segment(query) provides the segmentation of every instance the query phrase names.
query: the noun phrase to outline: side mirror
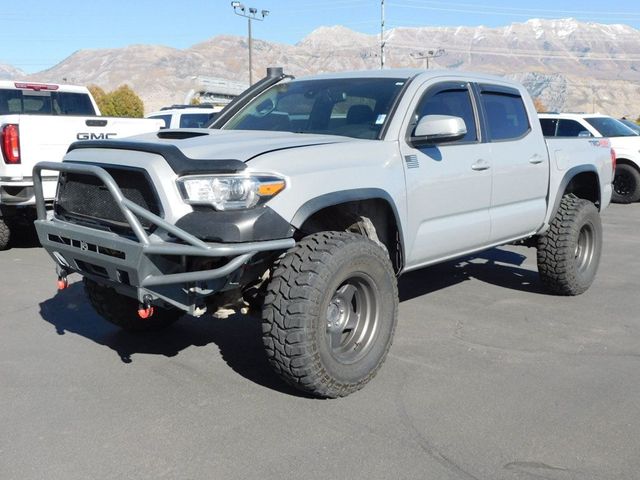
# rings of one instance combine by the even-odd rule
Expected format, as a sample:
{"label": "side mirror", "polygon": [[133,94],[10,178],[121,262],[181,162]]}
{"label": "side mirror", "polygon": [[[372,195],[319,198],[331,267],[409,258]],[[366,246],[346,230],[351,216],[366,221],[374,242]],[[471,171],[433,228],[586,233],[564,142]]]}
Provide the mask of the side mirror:
{"label": "side mirror", "polygon": [[448,115],[426,115],[420,119],[415,129],[411,140],[415,144],[433,144],[456,141],[462,139],[467,134],[467,130],[465,122],[462,118]]}
{"label": "side mirror", "polygon": [[589,132],[585,130],[579,132],[578,137],[585,138],[589,138],[594,136]]}

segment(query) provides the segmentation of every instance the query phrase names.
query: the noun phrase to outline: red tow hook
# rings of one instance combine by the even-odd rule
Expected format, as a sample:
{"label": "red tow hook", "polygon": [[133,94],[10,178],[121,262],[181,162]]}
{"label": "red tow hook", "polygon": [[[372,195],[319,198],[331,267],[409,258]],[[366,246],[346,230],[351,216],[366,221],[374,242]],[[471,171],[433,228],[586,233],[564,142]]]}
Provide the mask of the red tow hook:
{"label": "red tow hook", "polygon": [[151,304],[151,296],[145,295],[143,299],[143,302],[139,304],[138,312],[138,316],[142,319],[147,319],[153,316],[154,312],[154,308]]}
{"label": "red tow hook", "polygon": [[68,288],[68,280],[66,276],[67,275],[63,276],[58,276],[57,285],[58,290],[61,291],[67,288]]}

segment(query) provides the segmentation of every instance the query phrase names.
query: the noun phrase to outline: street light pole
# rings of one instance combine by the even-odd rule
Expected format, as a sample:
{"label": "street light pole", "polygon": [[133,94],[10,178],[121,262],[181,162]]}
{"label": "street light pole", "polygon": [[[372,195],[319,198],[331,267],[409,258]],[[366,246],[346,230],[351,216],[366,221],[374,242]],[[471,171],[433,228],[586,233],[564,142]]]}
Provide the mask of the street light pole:
{"label": "street light pole", "polygon": [[249,86],[253,85],[252,78],[252,19],[249,17],[247,17],[248,29],[248,48],[249,70]]}
{"label": "street light pole", "polygon": [[445,54],[445,50],[440,48],[436,50],[430,50],[426,52],[418,52],[409,54],[414,58],[420,60],[425,60],[425,69],[428,70],[429,68],[429,60],[435,58],[439,57]]}
{"label": "street light pole", "polygon": [[253,79],[252,70],[252,20],[263,21],[270,12],[267,10],[261,10],[259,17],[258,14],[258,9],[251,7],[246,7],[240,2],[236,1],[232,1],[231,4],[235,14],[242,17],[247,18],[248,26],[248,46],[249,68],[249,85],[253,84],[252,77]]}
{"label": "street light pole", "polygon": [[384,70],[385,60],[385,43],[384,39],[385,23],[385,1],[381,0],[381,21],[380,44],[380,68]]}

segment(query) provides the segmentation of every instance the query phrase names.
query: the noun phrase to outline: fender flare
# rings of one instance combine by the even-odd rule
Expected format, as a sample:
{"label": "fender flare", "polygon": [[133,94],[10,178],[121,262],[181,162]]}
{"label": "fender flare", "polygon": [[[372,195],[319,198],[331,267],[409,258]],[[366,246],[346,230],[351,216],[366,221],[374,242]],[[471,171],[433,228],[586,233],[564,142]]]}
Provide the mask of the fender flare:
{"label": "fender flare", "polygon": [[591,173],[595,174],[598,181],[598,186],[597,190],[598,194],[598,201],[601,200],[603,192],[599,174],[596,167],[593,165],[585,164],[587,165],[580,165],[570,168],[564,175],[559,185],[553,208],[551,211],[551,215],[547,220],[547,224],[554,217],[558,210],[564,193],[567,187],[576,176],[583,173]]}
{"label": "fender flare", "polygon": [[404,265],[405,245],[402,225],[396,204],[391,195],[385,190],[378,188],[361,188],[333,192],[325,194],[312,198],[300,206],[294,215],[290,223],[295,229],[300,229],[306,220],[319,211],[325,208],[349,202],[367,200],[383,200],[389,205],[394,216],[399,235],[402,259]]}

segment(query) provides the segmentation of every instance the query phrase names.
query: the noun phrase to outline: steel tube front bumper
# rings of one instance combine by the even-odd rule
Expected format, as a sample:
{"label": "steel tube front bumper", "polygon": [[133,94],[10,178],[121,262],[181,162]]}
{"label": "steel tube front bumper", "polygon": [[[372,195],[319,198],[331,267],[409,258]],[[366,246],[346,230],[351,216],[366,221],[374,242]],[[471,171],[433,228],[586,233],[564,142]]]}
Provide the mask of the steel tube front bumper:
{"label": "steel tube front bumper", "polygon": [[[74,163],[41,162],[34,167],[33,175],[38,219],[34,222],[40,242],[63,270],[101,278],[105,281],[139,289],[208,281],[224,278],[238,270],[259,252],[285,250],[296,244],[293,238],[233,244],[204,242],[124,197],[122,192],[111,175],[99,166]],[[43,194],[41,174],[43,170],[96,176],[109,191],[130,227],[136,238],[129,238],[115,233],[47,217]],[[209,270],[185,271],[182,257],[207,257],[228,259],[225,264]],[[160,231],[164,231],[177,238],[177,242],[167,241],[148,235],[141,223],[139,217],[154,224]]]}

